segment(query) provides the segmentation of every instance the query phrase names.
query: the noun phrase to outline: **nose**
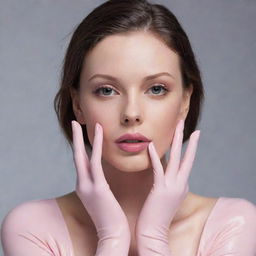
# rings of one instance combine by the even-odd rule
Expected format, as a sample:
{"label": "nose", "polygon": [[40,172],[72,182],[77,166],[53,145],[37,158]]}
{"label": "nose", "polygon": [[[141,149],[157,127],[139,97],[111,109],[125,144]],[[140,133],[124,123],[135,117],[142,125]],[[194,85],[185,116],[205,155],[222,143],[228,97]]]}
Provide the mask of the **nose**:
{"label": "nose", "polygon": [[124,109],[121,115],[121,123],[124,125],[130,125],[141,124],[142,120],[142,116],[140,107],[139,106],[138,101],[132,100],[134,101],[131,101],[126,104],[125,105]]}
{"label": "nose", "polygon": [[122,124],[129,125],[133,125],[137,123],[137,124],[141,123],[141,118],[138,116],[131,116],[125,115],[122,119]]}

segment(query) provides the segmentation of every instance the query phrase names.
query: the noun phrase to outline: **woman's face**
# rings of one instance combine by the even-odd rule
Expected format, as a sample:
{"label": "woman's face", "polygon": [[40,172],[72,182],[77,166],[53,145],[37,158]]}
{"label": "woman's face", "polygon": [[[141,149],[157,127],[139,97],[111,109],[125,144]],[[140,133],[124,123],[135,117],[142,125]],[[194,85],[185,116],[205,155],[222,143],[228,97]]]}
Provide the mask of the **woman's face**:
{"label": "woman's face", "polygon": [[[181,71],[179,67],[179,61],[178,56],[158,39],[148,32],[134,32],[108,36],[97,44],[86,56],[83,66],[80,79],[80,90],[78,94],[72,94],[73,102],[73,109],[78,122],[82,124],[86,124],[89,140],[92,146],[93,142],[95,123],[98,122],[103,128],[103,141],[102,158],[114,167],[125,172],[134,172],[147,169],[151,167],[150,159],[147,147],[142,151],[136,153],[126,152],[120,149],[115,142],[117,138],[126,133],[140,133],[153,141],[156,149],[160,158],[164,157],[165,152],[170,148],[175,129],[177,124],[180,119],[185,119],[188,111],[189,102],[192,91],[183,91],[182,86]],[[170,75],[162,75],[146,80],[145,77],[165,72]],[[95,74],[102,74],[112,76],[115,80],[98,76]],[[106,89],[99,89],[100,85],[108,88]]]}

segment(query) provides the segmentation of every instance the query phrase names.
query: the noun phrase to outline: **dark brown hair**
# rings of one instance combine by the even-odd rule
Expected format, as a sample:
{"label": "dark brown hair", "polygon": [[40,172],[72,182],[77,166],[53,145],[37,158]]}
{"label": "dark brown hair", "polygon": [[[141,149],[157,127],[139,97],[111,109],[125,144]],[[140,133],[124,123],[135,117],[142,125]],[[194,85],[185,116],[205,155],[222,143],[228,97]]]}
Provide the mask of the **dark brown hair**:
{"label": "dark brown hair", "polygon": [[[70,90],[72,88],[77,90],[79,86],[80,75],[84,59],[89,51],[102,39],[110,35],[132,31],[138,31],[143,30],[154,34],[168,46],[172,50],[178,54],[179,58],[183,84],[183,88],[186,89],[192,84],[193,90],[190,101],[190,108],[185,121],[183,143],[187,141],[191,134],[195,130],[200,115],[204,94],[200,72],[194,54],[187,36],[177,19],[171,11],[162,5],[149,3],[147,0],[109,0],[96,8],[78,25],[74,32],[68,47],[64,60],[61,76],[60,88],[55,97],[54,102],[54,106],[61,129],[69,143],[72,147],[72,136],[71,121],[76,119],[73,111]],[[82,125],[85,145],[92,149],[87,134],[86,125]]]}

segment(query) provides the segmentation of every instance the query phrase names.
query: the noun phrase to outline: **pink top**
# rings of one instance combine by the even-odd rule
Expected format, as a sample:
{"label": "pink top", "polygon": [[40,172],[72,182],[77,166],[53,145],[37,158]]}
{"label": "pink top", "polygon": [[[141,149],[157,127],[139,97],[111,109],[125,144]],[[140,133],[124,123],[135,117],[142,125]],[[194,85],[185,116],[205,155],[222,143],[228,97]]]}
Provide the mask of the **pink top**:
{"label": "pink top", "polygon": [[[1,226],[1,240],[5,256],[37,256],[41,255],[48,256],[74,256],[71,239],[65,222],[63,216],[57,203],[56,199],[46,199],[44,200],[34,200],[20,204],[10,211],[5,217]],[[210,213],[204,227],[196,256],[256,256],[256,206],[251,202],[245,199],[239,198],[234,198],[220,197],[217,201]]]}

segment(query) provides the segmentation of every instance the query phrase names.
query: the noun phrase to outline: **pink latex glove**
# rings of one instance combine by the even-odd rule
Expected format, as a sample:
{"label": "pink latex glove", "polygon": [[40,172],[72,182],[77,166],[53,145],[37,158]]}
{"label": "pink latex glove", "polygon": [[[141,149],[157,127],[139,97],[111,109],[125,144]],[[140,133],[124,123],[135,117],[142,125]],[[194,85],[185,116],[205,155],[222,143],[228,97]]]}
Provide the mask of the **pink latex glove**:
{"label": "pink latex glove", "polygon": [[185,198],[189,190],[189,188],[187,180],[191,171],[196,152],[200,131],[196,131],[191,134],[189,142],[183,161],[180,163],[183,135],[184,121],[180,120],[176,128],[170,154],[170,158],[165,173],[161,163],[152,141],[148,147],[154,173],[154,184],[147,198],[146,199],[136,223],[136,236],[138,252],[140,256],[154,256],[158,255],[167,256],[172,256],[169,246],[169,229],[171,222],[181,203]]}
{"label": "pink latex glove", "polygon": [[96,256],[107,256],[124,256],[128,255],[131,237],[128,221],[121,207],[115,198],[105,178],[102,167],[101,162],[102,153],[103,133],[102,127],[97,123],[95,127],[95,131],[93,143],[93,147],[91,159],[89,160],[85,150],[82,129],[79,123],[75,121],[72,121],[73,141],[73,156],[77,172],[76,192],[95,225],[99,239],[97,247]]}

